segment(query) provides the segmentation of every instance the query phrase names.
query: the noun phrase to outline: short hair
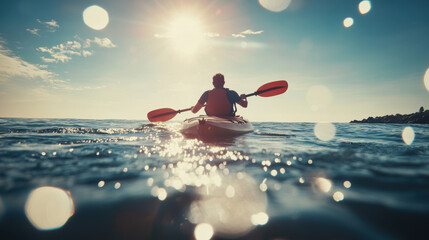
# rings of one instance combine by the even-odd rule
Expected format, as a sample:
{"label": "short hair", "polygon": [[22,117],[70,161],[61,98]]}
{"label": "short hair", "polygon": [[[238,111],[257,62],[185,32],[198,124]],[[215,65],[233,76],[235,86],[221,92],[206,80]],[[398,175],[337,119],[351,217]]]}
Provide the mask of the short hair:
{"label": "short hair", "polygon": [[215,88],[221,88],[223,87],[225,82],[224,79],[224,75],[220,73],[218,73],[213,76],[213,84]]}

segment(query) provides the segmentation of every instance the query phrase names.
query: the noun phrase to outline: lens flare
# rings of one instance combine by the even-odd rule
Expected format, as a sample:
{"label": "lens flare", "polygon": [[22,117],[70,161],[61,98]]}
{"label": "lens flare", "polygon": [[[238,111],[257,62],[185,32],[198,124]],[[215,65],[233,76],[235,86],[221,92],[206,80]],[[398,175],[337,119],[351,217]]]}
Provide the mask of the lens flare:
{"label": "lens flare", "polygon": [[359,11],[362,15],[368,13],[371,9],[371,2],[367,0],[366,0],[359,2]]}
{"label": "lens flare", "polygon": [[98,182],[98,187],[102,188],[105,184],[105,181],[102,180]]}
{"label": "lens flare", "polygon": [[316,177],[315,183],[316,185],[321,191],[326,193],[330,191],[332,187],[332,182],[329,180],[325,178],[321,177],[317,178]]}
{"label": "lens flare", "polygon": [[108,12],[104,9],[96,5],[94,5],[85,9],[83,13],[83,19],[85,24],[89,27],[95,30],[101,30],[105,28],[108,24],[109,23],[109,19]]}
{"label": "lens flare", "polygon": [[337,202],[344,200],[344,194],[342,192],[338,191],[333,194],[333,199]]}
{"label": "lens flare", "polygon": [[345,18],[343,22],[344,27],[348,28],[351,27],[354,23],[354,22],[353,18],[349,17],[347,18]]}
{"label": "lens flare", "polygon": [[74,213],[74,205],[70,194],[62,189],[54,187],[46,186],[35,189],[32,191],[27,200],[25,206],[25,213],[30,222],[34,225],[33,226],[40,230],[50,230],[59,228],[63,226]]}
{"label": "lens flare", "polygon": [[428,92],[429,90],[429,68],[427,68],[426,72],[425,72],[423,80],[424,82],[425,87],[427,90]]}
{"label": "lens flare", "polygon": [[334,138],[335,134],[335,126],[331,123],[317,123],[314,128],[314,133],[317,138],[323,141],[328,141]]}
{"label": "lens flare", "polygon": [[268,222],[269,218],[269,217],[265,212],[262,212],[255,214],[251,216],[251,222],[255,225],[264,225]]}
{"label": "lens flare", "polygon": [[235,196],[235,190],[233,186],[229,185],[226,189],[225,194],[228,198],[231,198]]}
{"label": "lens flare", "polygon": [[405,144],[406,143],[407,145],[411,145],[413,143],[415,136],[415,134],[413,128],[409,127],[405,127],[402,132],[402,138]]}
{"label": "lens flare", "polygon": [[307,102],[312,110],[315,111],[325,108],[329,106],[332,100],[332,95],[330,90],[326,86],[320,85],[315,85],[317,86],[312,86],[308,91],[306,96]]}
{"label": "lens flare", "polygon": [[344,185],[345,188],[350,188],[351,186],[351,182],[349,181],[344,181],[343,185]]}
{"label": "lens flare", "polygon": [[210,224],[206,223],[201,223],[196,226],[194,231],[194,235],[196,239],[197,240],[210,240],[214,233],[213,227]]}
{"label": "lens flare", "polygon": [[290,4],[292,0],[259,0],[260,5],[266,9],[273,12],[280,12],[285,10]]}

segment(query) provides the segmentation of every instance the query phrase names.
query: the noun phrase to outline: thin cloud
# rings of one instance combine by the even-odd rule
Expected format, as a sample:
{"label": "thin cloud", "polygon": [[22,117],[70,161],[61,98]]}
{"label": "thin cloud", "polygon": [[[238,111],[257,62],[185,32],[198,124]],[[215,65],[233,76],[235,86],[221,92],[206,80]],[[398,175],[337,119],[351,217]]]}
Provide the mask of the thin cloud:
{"label": "thin cloud", "polygon": [[60,27],[58,23],[53,19],[50,21],[48,21],[44,22],[39,19],[36,19],[37,22],[43,25],[47,28],[49,32],[54,32]]}
{"label": "thin cloud", "polygon": [[243,34],[233,34],[231,35],[235,38],[245,38],[247,37]]}
{"label": "thin cloud", "polygon": [[43,62],[47,63],[51,63],[56,62],[56,60],[52,58],[47,58],[42,56],[41,59]]}
{"label": "thin cloud", "polygon": [[103,39],[95,37],[92,41],[98,45],[98,46],[106,48],[112,48],[116,47],[116,45],[112,43],[112,41],[108,38],[101,38]]}
{"label": "thin cloud", "polygon": [[41,57],[42,61],[46,63],[56,62],[60,62],[64,63],[69,61],[71,60],[73,55],[81,56],[81,51],[80,53],[81,45],[79,42],[75,41],[67,41],[66,43],[57,45],[50,48],[44,47],[40,47],[35,50],[37,50],[44,53],[48,53],[51,57],[52,58]]}
{"label": "thin cloud", "polygon": [[[92,41],[91,39],[81,40],[80,38],[74,37],[80,41],[68,41],[55,46],[49,48],[47,47],[39,47],[36,49],[40,52],[45,53],[49,55],[49,57],[42,56],[41,60],[46,63],[51,63],[55,62],[56,63],[60,62],[64,63],[72,60],[72,56],[78,56],[89,57],[95,52],[88,49],[94,44],[100,47],[107,48],[113,48],[117,46],[108,38],[99,38],[95,37]],[[82,41],[83,43],[78,42]]]}
{"label": "thin cloud", "polygon": [[86,39],[84,44],[84,48],[87,48],[91,47],[92,43],[94,43],[100,47],[109,48],[115,48],[116,46],[116,45],[112,43],[112,41],[108,38],[100,38],[96,37],[92,40],[90,39]]}
{"label": "thin cloud", "polygon": [[264,31],[262,30],[258,31],[254,31],[250,29],[243,31],[237,34],[233,34],[231,35],[235,38],[246,38],[246,35],[258,35],[263,33]]}
{"label": "thin cloud", "polygon": [[91,51],[83,50],[82,52],[82,56],[85,57],[91,56],[93,53]]}
{"label": "thin cloud", "polygon": [[263,30],[257,31],[253,31],[249,29],[247,30],[246,30],[240,33],[247,35],[258,35],[263,33],[264,32]]}
{"label": "thin cloud", "polygon": [[32,79],[40,78],[44,81],[57,81],[54,79],[58,76],[56,74],[46,70],[34,64],[32,64],[24,60],[19,57],[14,55],[11,51],[3,46],[4,42],[0,40],[0,80],[5,81],[12,79],[14,77],[22,77]]}
{"label": "thin cloud", "polygon": [[40,36],[38,32],[39,32],[40,29],[34,28],[35,29],[31,29],[27,28],[26,31],[27,31],[34,35]]}
{"label": "thin cloud", "polygon": [[[18,77],[22,77],[28,79],[39,79],[45,84],[35,89],[45,89],[44,93],[50,93],[46,91],[48,88],[60,90],[73,91],[95,90],[105,88],[105,85],[87,86],[83,86],[75,87],[70,84],[70,80],[64,80],[58,79],[58,74],[49,71],[43,68],[49,67],[46,65],[32,64],[13,54],[13,52],[5,47],[6,42],[0,37],[0,84],[16,79]],[[73,46],[73,44],[69,44],[69,46]]]}
{"label": "thin cloud", "polygon": [[42,69],[48,68],[48,65],[36,64],[35,63],[36,66]]}

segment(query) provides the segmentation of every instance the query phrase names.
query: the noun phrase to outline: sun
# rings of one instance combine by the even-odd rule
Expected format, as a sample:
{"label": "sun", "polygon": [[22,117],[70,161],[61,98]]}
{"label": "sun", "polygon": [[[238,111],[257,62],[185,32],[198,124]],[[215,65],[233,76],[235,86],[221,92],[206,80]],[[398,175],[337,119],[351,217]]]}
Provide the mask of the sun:
{"label": "sun", "polygon": [[206,36],[202,22],[197,16],[190,14],[181,14],[174,16],[168,26],[167,35],[170,40],[172,45],[175,50],[184,55],[193,55],[199,51],[203,46],[205,42]]}

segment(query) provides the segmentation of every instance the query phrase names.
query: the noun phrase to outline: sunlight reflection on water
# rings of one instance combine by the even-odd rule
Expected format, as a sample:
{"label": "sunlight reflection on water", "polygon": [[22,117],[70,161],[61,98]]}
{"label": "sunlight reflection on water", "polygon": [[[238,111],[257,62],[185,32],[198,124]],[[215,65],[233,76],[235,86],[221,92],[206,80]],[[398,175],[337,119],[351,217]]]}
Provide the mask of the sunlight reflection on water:
{"label": "sunlight reflection on water", "polygon": [[[157,146],[141,146],[139,152],[149,157],[157,157],[168,158],[169,162],[155,168],[148,163],[141,169],[145,171],[157,171],[162,169],[163,182],[149,177],[147,184],[151,187],[151,194],[163,202],[169,195],[174,196],[168,193],[175,190],[183,192],[189,189],[195,189],[198,196],[196,200],[191,203],[188,215],[190,221],[196,225],[194,233],[196,239],[210,239],[214,233],[219,236],[234,237],[241,236],[249,232],[257,225],[262,225],[268,223],[269,217],[266,212],[267,204],[266,193],[261,189],[254,179],[242,172],[230,172],[229,165],[236,161],[247,161],[258,164],[240,151],[231,150],[226,147],[207,144],[195,139],[186,139],[179,134],[173,134],[167,139],[163,139],[156,134],[152,135]],[[161,125],[173,132],[177,132],[177,125]],[[274,163],[280,164],[280,153],[276,153]],[[270,174],[276,176],[278,171],[273,169]],[[271,161],[267,160],[266,165],[271,165]],[[277,190],[281,187],[277,186]]]}
{"label": "sunlight reflection on water", "polygon": [[33,225],[35,227],[40,230],[50,230],[59,228],[63,226],[74,213],[74,204],[70,194],[62,189],[54,187],[45,186],[33,190],[29,196],[25,205],[25,213],[28,219]]}
{"label": "sunlight reflection on water", "polygon": [[[242,236],[251,230],[257,225],[265,224],[268,220],[268,216],[265,212],[267,205],[267,198],[264,192],[260,191],[253,179],[245,174],[236,175],[238,176],[223,177],[221,186],[207,186],[198,188],[201,198],[191,204],[189,215],[190,221],[197,224],[202,222],[210,224],[219,236],[234,237]],[[230,191],[234,188],[234,194]]]}

